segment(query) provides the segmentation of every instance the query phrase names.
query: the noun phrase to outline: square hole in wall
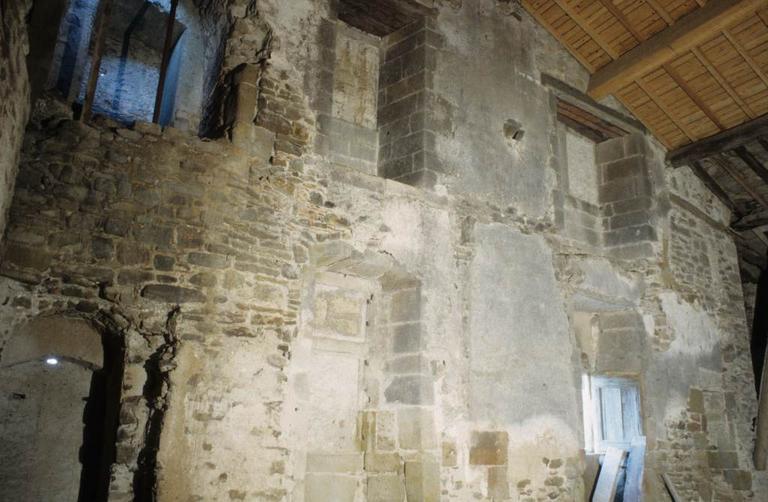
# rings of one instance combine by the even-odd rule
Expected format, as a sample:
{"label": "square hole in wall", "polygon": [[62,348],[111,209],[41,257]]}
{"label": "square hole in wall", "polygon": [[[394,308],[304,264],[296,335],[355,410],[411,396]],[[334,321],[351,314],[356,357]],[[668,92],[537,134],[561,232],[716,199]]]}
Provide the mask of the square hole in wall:
{"label": "square hole in wall", "polygon": [[432,12],[433,11],[416,0],[341,0],[339,4],[338,18],[349,25],[371,34],[381,37],[388,35]]}

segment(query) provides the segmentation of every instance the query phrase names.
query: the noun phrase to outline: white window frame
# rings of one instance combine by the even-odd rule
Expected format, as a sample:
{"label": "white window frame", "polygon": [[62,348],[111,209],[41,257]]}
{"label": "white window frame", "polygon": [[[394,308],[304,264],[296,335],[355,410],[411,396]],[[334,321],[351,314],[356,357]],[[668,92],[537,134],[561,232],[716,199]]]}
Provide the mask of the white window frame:
{"label": "white window frame", "polygon": [[[604,453],[609,447],[613,447],[629,451],[631,447],[632,441],[643,435],[642,413],[639,381],[630,378],[599,375],[595,376],[584,375],[583,386],[585,442],[586,450],[595,453]],[[613,401],[620,409],[614,409],[612,415],[619,423],[613,422],[614,432],[614,438],[606,438],[606,419],[602,396],[604,391],[619,392],[619,399],[617,404],[615,393]],[[615,434],[617,425],[621,428],[620,438]]]}

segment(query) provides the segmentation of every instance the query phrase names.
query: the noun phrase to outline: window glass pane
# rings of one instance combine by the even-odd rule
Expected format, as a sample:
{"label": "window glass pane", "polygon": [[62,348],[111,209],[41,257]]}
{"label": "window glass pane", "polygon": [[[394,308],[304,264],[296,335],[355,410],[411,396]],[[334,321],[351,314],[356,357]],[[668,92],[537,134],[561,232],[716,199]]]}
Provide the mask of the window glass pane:
{"label": "window glass pane", "polygon": [[604,441],[617,442],[623,441],[622,398],[620,387],[604,387],[600,389],[602,428],[602,438]]}

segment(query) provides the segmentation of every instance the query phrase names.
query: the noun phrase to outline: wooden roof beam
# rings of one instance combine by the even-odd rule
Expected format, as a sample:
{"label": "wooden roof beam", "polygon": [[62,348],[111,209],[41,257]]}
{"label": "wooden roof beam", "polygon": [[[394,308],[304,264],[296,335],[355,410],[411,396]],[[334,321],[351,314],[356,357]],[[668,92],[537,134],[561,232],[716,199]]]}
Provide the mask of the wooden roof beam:
{"label": "wooden roof beam", "polygon": [[729,162],[728,159],[721,156],[714,156],[711,160],[717,165],[741,186],[744,190],[748,194],[765,209],[768,209],[768,201],[758,192],[755,189]]}
{"label": "wooden roof beam", "polygon": [[726,192],[710,174],[706,170],[699,162],[692,162],[690,166],[694,173],[716,197],[732,211],[735,215],[741,215],[735,203],[731,199]]}
{"label": "wooden roof beam", "polygon": [[668,153],[666,160],[676,167],[688,164],[693,161],[703,159],[726,151],[735,149],[764,136],[768,136],[768,113],[751,121],[677,149]]}
{"label": "wooden roof beam", "polygon": [[662,5],[656,0],[645,0],[648,5],[655,11],[660,18],[664,20],[667,25],[671,25],[674,21],[673,19]]}
{"label": "wooden roof beam", "polygon": [[717,0],[695,10],[660,32],[594,73],[590,81],[588,92],[594,99],[599,99],[615,92],[646,74],[694,48],[727,28],[731,25],[751,15],[765,5],[765,0]]}
{"label": "wooden roof beam", "polygon": [[736,155],[757,175],[768,184],[768,169],[748,150],[743,145],[735,149]]}

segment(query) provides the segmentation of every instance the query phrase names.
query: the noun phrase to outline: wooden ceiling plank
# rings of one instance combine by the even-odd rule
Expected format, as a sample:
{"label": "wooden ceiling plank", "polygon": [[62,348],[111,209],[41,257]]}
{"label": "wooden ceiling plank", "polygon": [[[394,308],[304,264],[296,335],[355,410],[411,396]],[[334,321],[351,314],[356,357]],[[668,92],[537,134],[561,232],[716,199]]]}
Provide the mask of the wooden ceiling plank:
{"label": "wooden ceiling plank", "polygon": [[[651,132],[660,140],[662,144],[669,149],[673,146],[668,137],[654,124],[649,121],[646,121],[646,125]],[[621,99],[621,101],[632,114],[642,120],[643,113],[642,115],[639,104],[637,105],[628,99]]]}
{"label": "wooden ceiling plank", "polygon": [[637,79],[636,82],[641,89],[646,93],[651,100],[674,125],[691,141],[695,141],[695,136],[683,123],[676,119],[668,112],[667,108],[664,104],[659,102],[658,98],[654,94],[645,84],[642,79]]}
{"label": "wooden ceiling plank", "polygon": [[674,68],[669,63],[662,66],[666,72],[685,93],[721,132],[726,129],[726,128],[713,111],[698,95]]}
{"label": "wooden ceiling plank", "polygon": [[735,49],[764,83],[768,88],[768,76],[755,61],[754,59],[734,37],[728,30],[723,30],[724,35]]}
{"label": "wooden ceiling plank", "polygon": [[541,13],[534,8],[529,0],[522,0],[523,5],[544,27],[548,28],[549,32],[561,43],[570,49],[571,54],[584,66],[592,73],[595,71],[596,67],[583,55],[569,44],[567,40],[563,37]]}
{"label": "wooden ceiling plank", "polygon": [[666,10],[664,6],[662,6],[658,0],[645,0],[646,3],[657,13],[659,17],[663,19],[667,25],[673,24],[674,20]]}
{"label": "wooden ceiling plank", "polygon": [[734,150],[737,156],[757,175],[768,184],[768,169],[744,146],[740,146]]}
{"label": "wooden ceiling plank", "polygon": [[767,209],[768,209],[768,201],[760,193],[756,191],[744,177],[732,166],[730,164],[728,160],[719,155],[713,157],[710,159],[714,162],[743,188],[753,199]]}
{"label": "wooden ceiling plank", "polygon": [[758,15],[762,21],[764,25],[768,26],[768,11],[764,10],[760,10],[762,11],[758,11]]}
{"label": "wooden ceiling plank", "polygon": [[592,28],[586,19],[578,12],[565,0],[555,0],[555,3],[562,9],[602,48],[611,58],[615,60],[619,58],[619,54],[617,50],[610,46],[596,30]]}
{"label": "wooden ceiling plank", "polygon": [[697,60],[704,66],[709,73],[728,94],[749,119],[757,117],[754,112],[744,101],[730,84],[726,80],[723,76],[717,69],[708,59],[704,53],[698,48],[693,48],[692,51]]}
{"label": "wooden ceiling plank", "polygon": [[732,211],[737,214],[740,214],[735,203],[734,203],[726,192],[718,183],[706,170],[698,161],[691,163],[691,168],[696,176],[709,188],[712,193]]}
{"label": "wooden ceiling plank", "polygon": [[599,0],[606,10],[608,10],[635,39],[638,42],[642,42],[644,38],[641,33],[637,30],[622,11],[614,4],[612,0]]}
{"label": "wooden ceiling plank", "polygon": [[[632,81],[647,73],[650,69],[657,68],[684,54],[740,20],[754,13],[765,4],[765,0],[717,0],[695,10],[667,28],[637,46],[619,58],[594,73],[590,81],[588,93],[596,100],[616,91]],[[564,0],[557,0],[560,4]]]}
{"label": "wooden ceiling plank", "polygon": [[768,113],[751,121],[688,145],[682,147],[668,153],[667,160],[675,167],[687,164],[696,160],[700,160],[725,151],[734,149],[764,136],[768,136]]}

